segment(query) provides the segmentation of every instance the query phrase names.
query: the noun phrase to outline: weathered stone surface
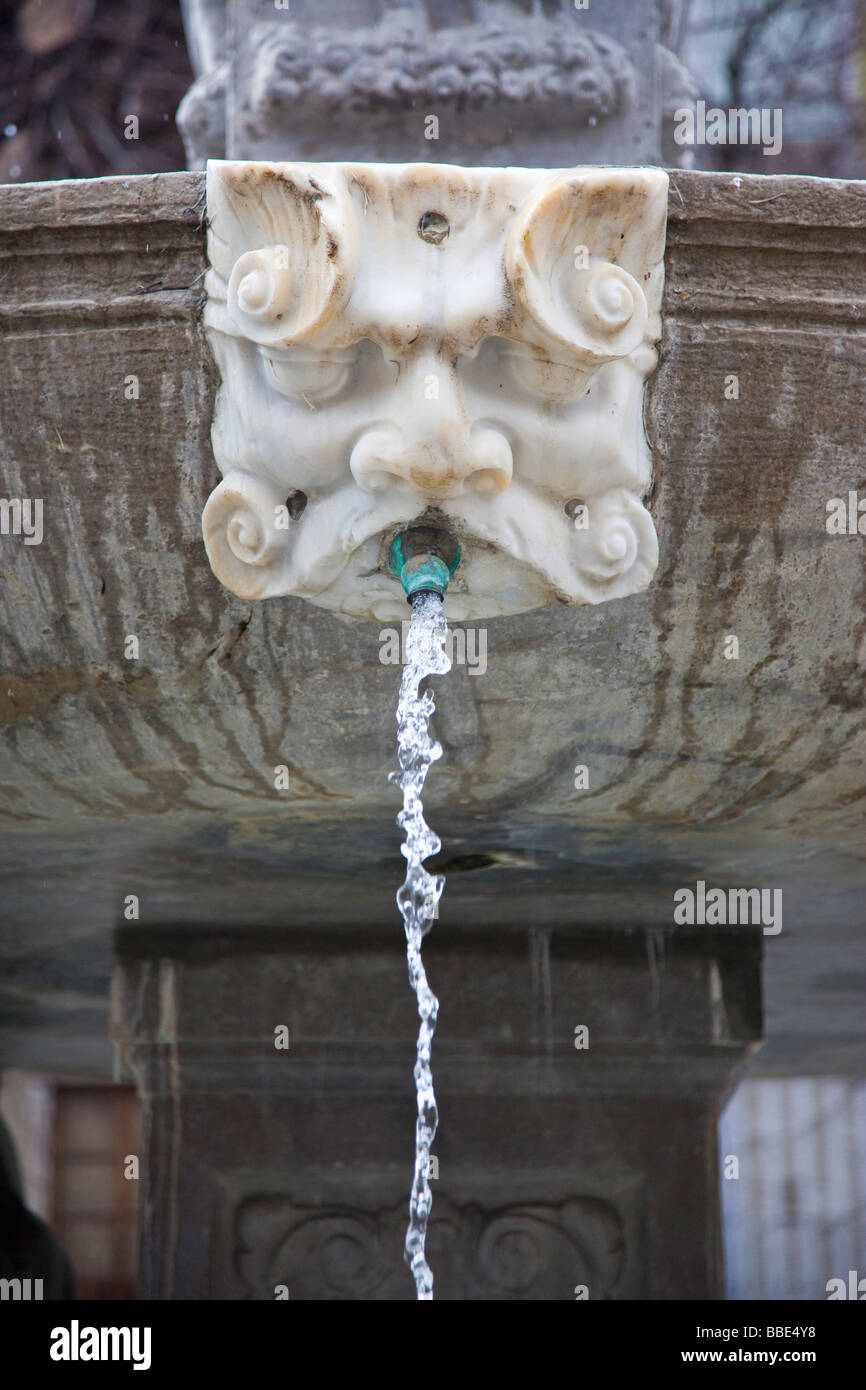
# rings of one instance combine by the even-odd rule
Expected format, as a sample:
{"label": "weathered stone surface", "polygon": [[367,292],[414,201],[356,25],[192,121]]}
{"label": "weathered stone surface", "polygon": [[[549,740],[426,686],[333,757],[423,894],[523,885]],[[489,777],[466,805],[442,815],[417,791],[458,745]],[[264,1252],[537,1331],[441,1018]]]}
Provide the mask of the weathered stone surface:
{"label": "weathered stone surface", "polygon": [[[768,1069],[841,1070],[860,1068],[863,880],[862,538],[826,534],[826,501],[863,485],[862,391],[866,198],[861,184],[675,173],[671,180],[662,356],[646,412],[657,478],[650,506],[660,538],[660,570],[648,593],[592,610],[547,610],[488,624],[486,674],[458,665],[438,697],[437,732],[446,752],[429,783],[428,814],[453,865],[437,932],[458,937],[472,924],[505,931],[670,927],[675,889],[696,882],[785,888],[782,935],[767,939]],[[197,519],[217,476],[209,441],[215,378],[198,319],[204,263],[203,176],[177,175],[2,189],[0,224],[4,272],[2,458],[4,496],[43,498],[45,537],[38,547],[2,536],[2,746],[5,1054],[8,1061],[91,1064],[99,1057],[112,926],[122,923],[126,895],[139,895],[142,923],[329,928],[338,936],[394,920],[393,893],[401,874],[391,785],[397,667],[381,664],[379,627],[347,623],[290,598],[246,606],[223,592],[208,568]],[[275,792],[273,768],[290,767],[290,791]],[[739,635],[739,660],[723,659],[725,634]],[[589,767],[589,791],[574,790],[575,764]],[[140,638],[139,660],[123,658],[128,634]],[[724,398],[728,374],[739,374],[739,400]],[[139,376],[139,400],[123,397],[128,375]]]}

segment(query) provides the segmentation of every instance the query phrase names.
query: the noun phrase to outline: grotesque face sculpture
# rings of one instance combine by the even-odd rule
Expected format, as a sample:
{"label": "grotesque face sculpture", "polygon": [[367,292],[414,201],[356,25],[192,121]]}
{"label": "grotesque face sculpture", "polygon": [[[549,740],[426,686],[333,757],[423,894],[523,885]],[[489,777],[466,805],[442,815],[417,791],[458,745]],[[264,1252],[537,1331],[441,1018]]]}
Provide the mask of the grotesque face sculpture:
{"label": "grotesque face sculpture", "polygon": [[211,162],[208,166],[209,258],[205,320],[222,379],[213,431],[214,452],[224,478],[206,503],[202,529],[216,577],[245,599],[293,594],[354,617],[387,620],[406,616],[405,597],[387,565],[389,542],[410,523],[448,529],[461,546],[462,561],[446,597],[446,613],[456,621],[512,614],[550,603],[595,603],[646,588],[658,563],[655,527],[641,500],[652,473],[642,423],[642,384],[657,362],[668,178],[655,169],[466,169],[453,166]]}

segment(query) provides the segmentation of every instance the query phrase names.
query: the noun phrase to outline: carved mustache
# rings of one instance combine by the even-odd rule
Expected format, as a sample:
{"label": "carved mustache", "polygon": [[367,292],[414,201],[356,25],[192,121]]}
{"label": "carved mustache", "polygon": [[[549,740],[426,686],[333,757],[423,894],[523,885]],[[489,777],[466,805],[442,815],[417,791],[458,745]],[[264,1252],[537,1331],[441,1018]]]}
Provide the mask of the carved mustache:
{"label": "carved mustache", "polygon": [[442,504],[442,514],[463,524],[479,540],[543,574],[560,596],[570,602],[598,602],[598,585],[609,586],[606,597],[612,598],[647,587],[658,563],[658,542],[652,518],[632,491],[619,485],[584,500],[579,527],[562,511],[552,509],[549,496],[520,480],[514,480],[506,492],[490,497],[467,496]]}
{"label": "carved mustache", "polygon": [[[209,322],[221,332],[239,333],[262,346],[277,348],[329,338],[339,346],[369,334],[370,324],[352,319],[351,303],[361,255],[361,222],[345,176],[337,169],[311,171],[304,167],[255,165],[222,178],[225,229],[221,237],[211,230],[209,241],[212,269],[208,274]],[[502,306],[513,336],[552,345],[588,369],[628,355],[643,340],[649,321],[644,289],[628,268],[630,241],[640,244],[657,231],[653,178],[640,171],[611,171],[553,172],[524,202],[508,231],[503,250]],[[627,207],[627,226],[613,230],[607,200],[612,178]],[[247,235],[248,201],[256,206],[257,242],[233,260],[229,244],[243,244]],[[277,226],[285,229],[286,241],[271,240]],[[577,226],[587,243],[574,246]],[[221,179],[215,167],[208,179]],[[389,203],[384,186],[379,197]]]}
{"label": "carved mustache", "polygon": [[[204,537],[211,565],[218,578],[244,598],[262,598],[290,592],[313,598],[328,588],[367,541],[388,534],[429,512],[428,499],[393,487],[378,493],[364,493],[350,480],[315,498],[298,521],[290,521],[285,502],[275,484],[240,471],[230,472],[208,500],[203,517]],[[630,490],[617,486],[586,500],[580,528],[563,513],[552,512],[549,498],[518,479],[504,492],[491,497],[468,494],[440,504],[439,511],[453,526],[471,566],[473,540],[542,573],[565,601],[596,602],[599,583],[606,587],[610,598],[646,587],[658,563],[658,544],[650,515]]]}

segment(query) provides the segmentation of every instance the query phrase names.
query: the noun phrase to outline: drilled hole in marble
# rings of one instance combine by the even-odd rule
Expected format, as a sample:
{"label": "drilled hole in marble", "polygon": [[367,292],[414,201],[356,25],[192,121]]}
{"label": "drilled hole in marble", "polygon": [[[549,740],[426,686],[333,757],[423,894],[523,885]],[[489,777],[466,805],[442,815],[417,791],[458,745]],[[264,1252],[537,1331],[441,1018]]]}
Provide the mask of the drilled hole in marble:
{"label": "drilled hole in marble", "polygon": [[585,514],[586,510],[586,504],[581,498],[574,498],[567,501],[564,506],[564,510],[569,519],[573,521]]}
{"label": "drilled hole in marble", "polygon": [[300,490],[294,490],[287,496],[285,504],[291,519],[295,521],[299,519],[303,513],[307,505],[308,499],[306,494]]}
{"label": "drilled hole in marble", "polygon": [[438,245],[449,235],[450,225],[446,217],[440,213],[433,211],[423,213],[418,225],[418,235],[424,240],[429,243]]}

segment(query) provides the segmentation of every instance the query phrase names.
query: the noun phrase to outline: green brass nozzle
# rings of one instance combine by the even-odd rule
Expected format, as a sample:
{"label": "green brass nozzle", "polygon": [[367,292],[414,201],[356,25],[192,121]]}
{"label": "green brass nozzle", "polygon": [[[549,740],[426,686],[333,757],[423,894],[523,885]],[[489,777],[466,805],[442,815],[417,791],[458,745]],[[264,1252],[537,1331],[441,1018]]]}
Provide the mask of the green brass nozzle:
{"label": "green brass nozzle", "polygon": [[394,538],[389,551],[389,567],[399,580],[410,604],[417,594],[434,592],[443,598],[460,558],[459,548],[449,533],[430,527],[414,527],[400,533]]}

